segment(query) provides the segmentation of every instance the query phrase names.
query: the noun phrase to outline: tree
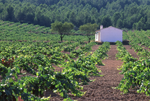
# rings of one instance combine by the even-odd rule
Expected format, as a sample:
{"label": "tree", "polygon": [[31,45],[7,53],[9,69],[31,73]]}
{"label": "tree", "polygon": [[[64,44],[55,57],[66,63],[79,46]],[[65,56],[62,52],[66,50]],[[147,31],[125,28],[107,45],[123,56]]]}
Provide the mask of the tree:
{"label": "tree", "polygon": [[7,8],[7,14],[8,12],[7,19],[5,20],[13,21],[15,17],[14,13],[14,9],[10,4]]}
{"label": "tree", "polygon": [[4,0],[0,0],[4,5],[6,1]]}
{"label": "tree", "polygon": [[143,28],[144,24],[144,23],[140,21],[137,23],[137,27],[136,25],[137,28],[135,29],[140,30]]}
{"label": "tree", "polygon": [[146,26],[148,30],[150,27],[150,11],[148,9],[147,13],[148,11],[147,16]]}
{"label": "tree", "polygon": [[69,22],[71,22],[76,25],[76,16],[75,12],[71,11],[73,12],[69,13]]}
{"label": "tree", "polygon": [[132,28],[134,23],[138,23],[142,17],[146,20],[141,22],[145,24],[142,28],[143,29],[150,29],[150,8],[149,3],[150,5],[150,0],[73,0],[22,0],[0,0],[0,20],[4,20],[15,21],[23,23],[29,23],[47,26],[49,27],[50,23],[54,23],[55,21],[66,22],[70,22],[74,24],[75,26],[79,28],[81,24],[82,25],[88,23],[97,23],[98,25],[102,24],[105,28],[106,27],[113,25],[115,27],[119,27],[117,26],[121,24],[120,18],[122,20],[122,24],[123,24],[121,28],[126,28],[130,29]]}
{"label": "tree", "polygon": [[79,29],[81,32],[85,33],[89,40],[90,43],[91,37],[91,36],[95,34],[95,30],[96,30],[98,25],[96,23],[92,24],[90,23],[86,23],[88,24],[81,25]]}
{"label": "tree", "polygon": [[136,28],[137,24],[138,23],[134,23],[132,26],[132,29],[136,30],[137,26]]}
{"label": "tree", "polygon": [[116,26],[117,22],[117,21],[121,16],[122,15],[118,12],[117,12],[113,15],[112,19],[114,20],[112,21],[114,26]]}
{"label": "tree", "polygon": [[112,22],[111,24],[111,20],[108,16],[104,16],[102,20],[102,25],[105,27],[111,26]]}
{"label": "tree", "polygon": [[123,27],[123,23],[121,19],[118,19],[116,25],[117,28],[122,28]]}
{"label": "tree", "polygon": [[64,23],[56,21],[57,22],[52,23],[51,26],[53,32],[59,32],[57,33],[61,35],[60,36],[61,42],[62,42],[64,36],[70,32],[74,27],[75,26],[71,23],[66,22]]}

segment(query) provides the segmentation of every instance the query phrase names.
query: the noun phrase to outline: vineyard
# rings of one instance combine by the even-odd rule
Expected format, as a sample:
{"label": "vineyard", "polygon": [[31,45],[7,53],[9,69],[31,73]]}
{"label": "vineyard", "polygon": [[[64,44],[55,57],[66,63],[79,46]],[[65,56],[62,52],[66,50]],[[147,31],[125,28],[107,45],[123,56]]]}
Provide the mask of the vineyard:
{"label": "vineyard", "polygon": [[[150,41],[149,37],[150,37],[149,31],[129,31],[123,33],[123,39],[127,41],[129,45],[125,45],[118,41],[113,45],[107,42],[100,44],[93,42],[87,43],[88,39],[84,36],[78,35],[79,36],[70,35],[64,37],[64,42],[60,43],[59,40],[58,34],[50,34],[50,29],[48,28],[35,25],[28,24],[12,23],[13,22],[0,21],[0,32],[1,36],[0,40],[0,57],[1,61],[0,66],[0,101],[56,101],[62,100],[67,101],[77,100],[80,101],[89,101],[93,100],[96,101],[125,100],[139,100],[146,101],[150,100],[150,56],[149,47]],[[123,91],[124,95],[120,95]],[[133,55],[134,53],[136,57]]]}
{"label": "vineyard", "polygon": [[[50,27],[48,27],[36,25],[25,23],[17,23],[6,21],[1,21],[0,19],[0,40],[11,41],[36,41],[40,42],[51,41],[57,41],[58,43],[58,39],[60,41],[59,37],[58,37],[59,35],[55,33],[52,33],[50,29]],[[73,32],[74,33],[79,34],[79,31],[76,31],[72,30],[70,34],[71,34],[71,35],[65,36],[63,40],[66,41],[88,41],[88,38],[84,36],[80,35],[72,35]],[[91,38],[94,39],[94,36]]]}

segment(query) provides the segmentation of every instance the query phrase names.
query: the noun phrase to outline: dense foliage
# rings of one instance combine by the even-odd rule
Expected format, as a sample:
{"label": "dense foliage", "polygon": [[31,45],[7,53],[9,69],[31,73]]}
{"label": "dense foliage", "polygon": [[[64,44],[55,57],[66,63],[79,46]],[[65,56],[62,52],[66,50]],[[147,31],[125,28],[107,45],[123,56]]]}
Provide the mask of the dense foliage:
{"label": "dense foliage", "polygon": [[[83,41],[75,42],[67,41],[60,43],[56,41],[44,42],[23,41],[19,41],[13,40],[13,37],[6,41],[0,41],[1,46],[0,49],[0,60],[1,58],[0,67],[0,78],[1,76],[0,83],[0,99],[3,101],[14,99],[14,101],[20,97],[25,101],[47,101],[50,99],[50,95],[48,98],[44,98],[44,94],[46,90],[50,90],[60,95],[65,99],[71,100],[68,96],[81,96],[85,93],[79,90],[84,88],[81,86],[87,84],[91,81],[88,76],[95,75],[100,76],[100,70],[97,69],[95,65],[103,65],[101,59],[103,59],[107,56],[106,52],[110,49],[109,43],[105,43],[96,51],[91,55],[90,51],[92,46],[96,44],[95,42],[87,43],[86,45]],[[54,71],[53,65],[56,65],[60,67],[63,66],[63,70],[61,72],[57,71]],[[62,51],[69,51],[70,54],[61,53]],[[77,60],[73,60],[73,58],[79,57]],[[4,21],[3,25],[7,25]],[[77,50],[74,48],[79,47]],[[10,30],[13,30],[10,26]],[[3,32],[7,35],[8,33]],[[8,21],[8,26],[10,24]],[[16,23],[12,23],[12,25]],[[24,28],[21,30],[25,30]],[[29,24],[25,25],[26,26]]]}
{"label": "dense foliage", "polygon": [[91,36],[95,35],[95,30],[96,30],[98,25],[95,23],[96,24],[86,23],[88,24],[81,25],[79,28],[80,31],[84,33],[85,33],[89,40],[90,43],[91,37]]}
{"label": "dense foliage", "polygon": [[149,10],[150,0],[73,0],[23,0],[0,0],[0,19],[3,20],[16,21],[28,23],[37,24],[44,26],[50,26],[53,22],[57,21],[66,22],[70,22],[74,24],[76,26],[75,29],[79,28],[79,26],[88,23],[97,23],[98,25],[103,24],[105,28],[106,27],[111,25],[115,27],[121,28],[125,28],[132,29],[130,28],[137,29],[143,29],[145,30],[150,28],[150,12]]}
{"label": "dense foliage", "polygon": [[122,66],[119,70],[121,70],[121,74],[124,74],[124,76],[120,83],[116,88],[124,92],[124,93],[128,93],[131,89],[137,91],[137,93],[144,93],[148,96],[150,96],[150,74],[150,56],[150,52],[148,50],[144,49],[144,46],[142,45],[149,46],[149,41],[148,34],[145,34],[150,31],[129,31],[128,33],[124,33],[124,39],[126,39],[130,40],[129,44],[131,45],[131,48],[133,48],[137,54],[139,58],[140,59],[133,58],[131,54],[129,54],[121,42],[117,42],[117,48],[119,52],[117,53],[116,57],[119,59],[123,60],[124,62]]}
{"label": "dense foliage", "polygon": [[63,39],[63,37],[67,34],[69,34],[74,27],[75,26],[71,23],[66,22],[64,23],[56,21],[56,22],[51,24],[52,31],[56,32],[60,35],[61,43]]}

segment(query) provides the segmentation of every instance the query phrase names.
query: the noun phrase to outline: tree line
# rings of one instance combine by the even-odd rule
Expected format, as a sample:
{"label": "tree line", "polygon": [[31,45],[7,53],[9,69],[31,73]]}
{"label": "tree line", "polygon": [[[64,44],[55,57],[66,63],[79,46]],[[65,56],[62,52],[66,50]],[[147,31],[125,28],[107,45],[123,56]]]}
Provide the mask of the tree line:
{"label": "tree line", "polygon": [[55,21],[66,22],[70,22],[74,24],[74,29],[78,29],[80,26],[85,24],[90,23],[94,24],[95,23],[98,25],[102,25],[105,27],[112,26],[120,28],[135,29],[139,30],[141,29],[145,30],[150,29],[150,9],[149,11],[150,5],[150,0],[0,0],[0,20],[19,22],[24,23],[37,24],[42,26],[51,27],[51,23],[54,23]]}

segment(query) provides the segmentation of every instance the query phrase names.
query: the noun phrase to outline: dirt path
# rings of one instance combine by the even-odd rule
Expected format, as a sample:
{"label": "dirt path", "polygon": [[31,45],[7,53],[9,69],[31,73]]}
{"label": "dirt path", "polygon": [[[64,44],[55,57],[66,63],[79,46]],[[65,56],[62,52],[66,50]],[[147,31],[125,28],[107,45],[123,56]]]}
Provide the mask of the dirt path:
{"label": "dirt path", "polygon": [[92,48],[91,52],[93,52],[99,48],[101,46],[99,45],[95,45],[93,46],[92,47]]}
{"label": "dirt path", "polygon": [[139,58],[137,54],[138,53],[133,50],[134,49],[129,49],[132,47],[129,45],[124,45],[124,46],[129,53],[135,58]]}
{"label": "dirt path", "polygon": [[116,87],[119,83],[123,76],[124,75],[120,75],[118,69],[117,71],[117,67],[122,65],[123,62],[119,60],[116,60],[115,56],[118,51],[117,52],[116,47],[115,45],[111,45],[111,48],[109,52],[107,53],[109,57],[107,57],[109,58],[102,61],[105,65],[106,66],[98,66],[98,68],[100,68],[102,72],[103,77],[91,77],[95,79],[97,79],[93,82],[89,84],[91,85],[88,85],[84,86],[85,91],[86,91],[88,92],[84,96],[77,100],[79,101],[83,100],[84,101],[106,101],[115,100],[115,101],[120,98],[117,98],[118,94],[118,91],[116,90],[114,90],[110,87]]}
{"label": "dirt path", "polygon": [[143,47],[145,50],[150,51],[150,48],[147,47],[143,45],[140,47]]}

